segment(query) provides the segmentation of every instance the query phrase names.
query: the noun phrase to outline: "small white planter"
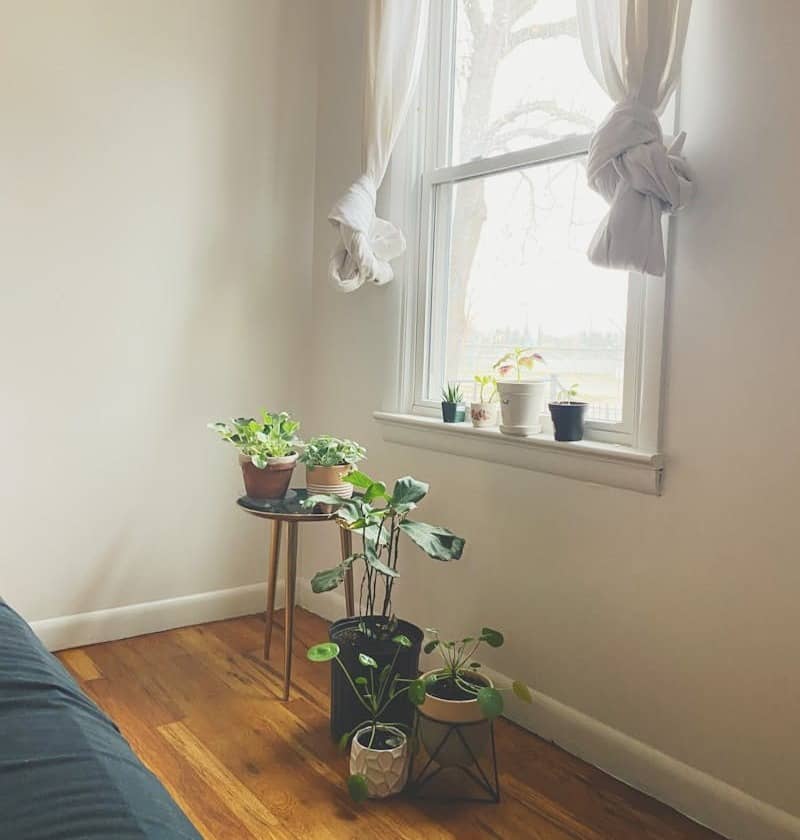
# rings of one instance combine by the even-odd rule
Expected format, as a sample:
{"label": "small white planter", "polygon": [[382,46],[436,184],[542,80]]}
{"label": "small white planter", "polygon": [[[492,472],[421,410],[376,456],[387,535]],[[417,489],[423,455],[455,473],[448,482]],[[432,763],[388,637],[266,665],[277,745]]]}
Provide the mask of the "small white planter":
{"label": "small white planter", "polygon": [[541,433],[541,416],[544,411],[549,383],[545,378],[539,380],[498,382],[498,387],[501,415],[500,431],[505,434],[524,437]]}
{"label": "small white planter", "polygon": [[379,726],[379,730],[390,732],[403,740],[400,746],[390,749],[378,750],[369,748],[359,742],[359,734],[370,731],[371,726],[365,726],[358,730],[353,738],[350,755],[350,774],[361,774],[366,780],[369,798],[384,798],[400,793],[406,785],[409,766],[409,754],[407,736],[400,730],[391,726]]}
{"label": "small white planter", "polygon": [[474,402],[470,404],[470,416],[473,426],[477,428],[493,427],[497,424],[498,406],[497,402]]}

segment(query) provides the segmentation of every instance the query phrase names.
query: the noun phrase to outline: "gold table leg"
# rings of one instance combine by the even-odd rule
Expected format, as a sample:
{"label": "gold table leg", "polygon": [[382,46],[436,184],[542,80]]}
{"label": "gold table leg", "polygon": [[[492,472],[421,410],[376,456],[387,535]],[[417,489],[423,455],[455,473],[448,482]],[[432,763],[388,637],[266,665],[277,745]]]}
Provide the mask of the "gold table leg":
{"label": "gold table leg", "polygon": [[289,521],[288,526],[288,537],[286,589],[285,623],[284,634],[285,638],[284,655],[284,684],[283,699],[288,700],[289,696],[291,677],[292,653],[295,599],[297,564],[297,549],[298,527],[297,522]]}
{"label": "gold table leg", "polygon": [[264,644],[264,659],[268,661],[269,657],[275,606],[275,598],[282,525],[281,520],[273,520],[272,525],[269,560],[268,565],[267,597],[265,615],[266,622]]}

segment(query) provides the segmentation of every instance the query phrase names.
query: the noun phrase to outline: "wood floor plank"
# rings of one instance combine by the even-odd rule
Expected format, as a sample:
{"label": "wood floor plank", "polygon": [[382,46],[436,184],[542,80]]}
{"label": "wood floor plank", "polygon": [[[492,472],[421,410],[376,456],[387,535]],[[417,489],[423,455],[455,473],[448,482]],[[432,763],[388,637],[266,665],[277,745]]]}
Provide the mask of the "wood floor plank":
{"label": "wood floor plank", "polygon": [[552,745],[504,720],[497,721],[496,732],[503,799],[500,805],[425,801],[404,796],[354,805],[346,794],[347,759],[330,739],[328,717],[329,668],[306,661],[307,647],[327,638],[328,623],[300,608],[296,611],[292,694],[288,703],[280,700],[283,682],[283,613],[278,611],[273,634],[273,654],[269,663],[262,659],[264,616],[252,616],[65,651],[59,656],[90,696],[113,717],[144,762],[159,777],[205,838],[216,840],[263,838],[322,840],[487,840],[722,840],[718,836]]}

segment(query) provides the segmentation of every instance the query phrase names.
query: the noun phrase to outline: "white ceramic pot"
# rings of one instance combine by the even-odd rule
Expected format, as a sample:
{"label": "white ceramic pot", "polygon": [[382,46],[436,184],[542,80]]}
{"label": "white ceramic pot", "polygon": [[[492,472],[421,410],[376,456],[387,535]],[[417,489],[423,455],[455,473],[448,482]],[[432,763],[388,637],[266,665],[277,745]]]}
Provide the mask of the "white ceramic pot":
{"label": "white ceramic pot", "polygon": [[539,380],[498,382],[498,389],[501,411],[500,431],[505,434],[516,436],[530,436],[541,432],[541,416],[544,411],[549,384],[545,378]]}
{"label": "white ceramic pot", "polygon": [[[443,767],[468,766],[473,763],[473,758],[479,758],[485,752],[490,736],[490,723],[486,719],[476,699],[458,700],[448,700],[426,694],[425,700],[419,708],[421,715],[419,721],[419,731],[421,740],[430,756],[436,755],[435,762]],[[473,675],[489,687],[493,687],[492,681],[484,675],[476,673]],[[440,672],[433,670],[421,676],[423,681]],[[465,724],[458,732],[450,730],[450,724]]]}
{"label": "white ceramic pot", "polygon": [[492,427],[497,424],[498,404],[495,402],[474,402],[470,404],[470,415],[473,426],[477,428]]}
{"label": "white ceramic pot", "polygon": [[409,754],[407,736],[400,730],[391,726],[378,726],[381,730],[390,732],[403,740],[399,746],[391,749],[377,750],[364,745],[359,740],[360,733],[369,733],[372,727],[368,725],[358,730],[353,738],[350,755],[350,774],[361,774],[366,780],[369,798],[383,798],[400,793],[406,784],[409,766]]}

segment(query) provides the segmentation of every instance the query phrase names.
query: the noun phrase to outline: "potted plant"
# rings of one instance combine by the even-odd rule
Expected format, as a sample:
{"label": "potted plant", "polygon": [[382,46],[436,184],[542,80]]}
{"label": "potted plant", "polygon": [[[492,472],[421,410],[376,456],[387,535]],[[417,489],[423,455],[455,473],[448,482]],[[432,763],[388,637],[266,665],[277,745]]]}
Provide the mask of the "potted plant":
{"label": "potted plant", "polygon": [[478,428],[495,426],[497,422],[497,404],[495,400],[497,393],[497,383],[494,375],[489,374],[485,375],[475,375],[474,379],[479,387],[478,401],[470,403],[470,416],[474,427]]}
{"label": "potted plant", "polygon": [[500,431],[508,435],[525,436],[541,433],[541,424],[540,417],[544,409],[548,380],[541,378],[522,380],[522,370],[532,372],[536,361],[544,363],[544,359],[531,348],[516,348],[500,358],[493,366],[499,377],[514,377],[509,380],[498,380],[497,386],[501,409],[501,420]]}
{"label": "potted plant", "polygon": [[329,435],[319,435],[311,438],[305,445],[298,460],[306,465],[306,487],[311,494],[334,494],[343,498],[351,498],[353,491],[353,485],[344,481],[344,477],[355,469],[355,465],[366,457],[366,450],[354,441],[336,438]]}
{"label": "potted plant", "polygon": [[[395,616],[392,607],[393,590],[399,574],[400,536],[404,534],[430,557],[444,562],[458,559],[462,554],[465,541],[447,529],[408,518],[428,492],[429,485],[408,476],[398,479],[390,493],[384,483],[373,479],[359,471],[353,471],[344,478],[360,492],[348,499],[326,494],[309,497],[304,504],[312,507],[317,504],[338,504],[337,517],[339,525],[357,534],[361,544],[355,552],[333,568],[318,572],[311,580],[312,590],[317,593],[331,591],[343,582],[346,571],[356,563],[363,565],[358,615],[333,622],[329,632],[330,640],[338,644],[344,668],[351,670],[356,666],[359,651],[369,655],[383,668],[388,665],[402,678],[412,679],[417,676],[423,633],[420,628]],[[354,699],[340,669],[331,668],[331,731],[337,740],[361,720],[361,705]],[[409,725],[413,721],[414,709],[405,696],[392,701],[386,713],[389,719]],[[411,646],[397,652],[391,640],[400,633],[411,641]]]}
{"label": "potted plant", "polygon": [[217,422],[208,425],[224,440],[234,445],[238,450],[247,496],[256,499],[276,499],[284,497],[291,481],[291,477],[298,458],[298,447],[302,444],[295,434],[301,425],[286,412],[272,413],[265,411],[261,422],[251,418],[237,418],[227,422]]}
{"label": "potted plant", "polygon": [[411,690],[418,700],[424,696],[424,685],[420,679],[403,679],[396,673],[395,668],[400,651],[412,647],[412,641],[400,633],[390,640],[395,647],[393,659],[389,665],[379,669],[376,659],[360,651],[357,660],[362,672],[354,677],[340,658],[340,647],[334,641],[316,644],[308,650],[307,657],[313,662],[335,661],[353,696],[360,706],[361,720],[349,731],[343,733],[339,741],[340,748],[344,750],[352,737],[347,786],[351,796],[356,801],[362,801],[368,797],[383,798],[400,792],[406,784],[409,766],[408,726],[402,722],[386,722],[383,715],[399,698]]}
{"label": "potted plant", "polygon": [[[436,754],[436,762],[444,767],[469,765],[482,754],[489,736],[489,722],[503,713],[504,704],[501,690],[485,675],[480,672],[480,664],[474,660],[481,643],[497,649],[504,643],[504,637],[499,631],[484,627],[479,635],[455,641],[441,641],[437,630],[428,629],[432,638],[425,644],[424,651],[429,654],[438,649],[442,657],[443,665],[422,675],[425,688],[424,697],[416,690],[409,695],[421,713],[419,729],[421,739],[430,755]],[[524,702],[532,703],[530,689],[522,682],[514,681],[511,687],[515,695]],[[446,738],[452,724],[474,724],[463,728],[460,733],[463,738]]]}
{"label": "potted plant", "polygon": [[449,383],[442,390],[442,400],[441,404],[443,421],[446,423],[457,423],[464,422],[466,414],[463,395],[460,385],[456,383]]}
{"label": "potted plant", "polygon": [[556,401],[549,403],[549,409],[554,427],[554,436],[556,441],[578,441],[583,439],[585,414],[589,403],[578,400],[578,384],[573,384],[570,388],[562,389],[557,395]]}

